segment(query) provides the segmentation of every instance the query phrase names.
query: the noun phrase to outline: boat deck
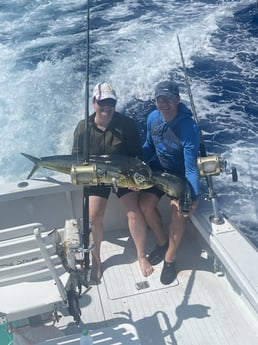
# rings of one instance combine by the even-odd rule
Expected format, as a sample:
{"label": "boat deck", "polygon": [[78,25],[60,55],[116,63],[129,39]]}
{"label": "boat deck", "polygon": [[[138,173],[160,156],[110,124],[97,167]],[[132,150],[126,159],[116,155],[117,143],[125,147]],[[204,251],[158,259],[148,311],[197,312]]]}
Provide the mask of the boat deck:
{"label": "boat deck", "polygon": [[[258,284],[257,263],[257,251],[227,222],[221,226],[211,225],[209,219],[212,212],[209,205],[200,205],[199,210],[190,223],[178,251],[176,264],[179,278],[169,286],[162,285],[159,280],[162,264],[157,265],[153,274],[147,278],[142,277],[138,265],[135,248],[126,226],[126,217],[117,199],[112,194],[104,218],[105,229],[102,247],[103,277],[100,284],[90,285],[88,290],[84,289],[80,299],[82,325],[78,328],[71,316],[64,315],[55,327],[47,325],[43,328],[32,326],[22,335],[40,338],[38,344],[47,337],[51,339],[43,344],[77,344],[80,331],[85,326],[92,331],[94,344],[117,345],[228,345],[258,345],[257,294]],[[29,181],[27,186],[17,187],[16,185],[6,186],[1,192],[0,209],[1,229],[33,222],[40,222],[49,230],[64,227],[66,219],[80,219],[82,208],[82,190],[58,178],[59,179]],[[156,246],[151,232],[148,232],[147,254]],[[161,209],[164,221],[168,222],[168,211],[161,199]],[[68,338],[56,341],[52,339],[66,335]],[[220,261],[214,259],[213,250]],[[39,337],[41,331],[45,337]],[[106,330],[103,334],[98,330]],[[249,297],[249,304],[245,298]],[[136,337],[134,331],[138,333]]]}
{"label": "boat deck", "polygon": [[[258,343],[257,319],[254,313],[248,309],[241,298],[229,283],[225,276],[221,272],[213,273],[213,259],[209,254],[208,249],[194,228],[190,226],[185,235],[179,250],[177,261],[178,279],[169,286],[162,285],[159,280],[162,264],[157,265],[153,274],[147,278],[142,277],[139,270],[133,242],[126,232],[110,231],[105,233],[105,239],[102,246],[103,278],[99,285],[91,285],[90,289],[81,298],[80,303],[82,307],[82,320],[91,331],[105,327],[112,327],[122,324],[131,324],[137,329],[140,344],[145,345],[149,344],[198,345],[232,345],[245,344],[254,345]],[[66,334],[77,333],[76,328],[72,325],[62,330]],[[149,252],[153,247],[154,242],[150,233],[147,248]],[[69,322],[69,317],[61,319],[66,326]],[[136,283],[142,284],[142,289],[137,289]],[[118,344],[111,341],[105,344]],[[122,338],[119,344],[124,344]]]}

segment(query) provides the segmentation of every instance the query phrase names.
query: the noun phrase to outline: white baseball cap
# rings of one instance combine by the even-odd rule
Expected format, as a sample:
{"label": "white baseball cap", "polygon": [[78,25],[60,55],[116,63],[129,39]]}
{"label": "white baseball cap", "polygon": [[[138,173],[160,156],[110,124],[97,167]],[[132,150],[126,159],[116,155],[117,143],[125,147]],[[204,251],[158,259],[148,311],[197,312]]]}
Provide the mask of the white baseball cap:
{"label": "white baseball cap", "polygon": [[98,100],[111,99],[117,100],[116,94],[114,90],[111,85],[105,82],[101,82],[101,83],[96,84],[93,91],[93,96],[98,102]]}

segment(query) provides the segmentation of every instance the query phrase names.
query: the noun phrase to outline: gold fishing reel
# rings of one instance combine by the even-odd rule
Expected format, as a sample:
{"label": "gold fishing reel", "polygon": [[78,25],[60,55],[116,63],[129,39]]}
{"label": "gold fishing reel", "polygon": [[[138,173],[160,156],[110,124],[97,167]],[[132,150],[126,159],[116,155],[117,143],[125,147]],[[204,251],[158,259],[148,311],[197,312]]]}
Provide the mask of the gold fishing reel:
{"label": "gold fishing reel", "polygon": [[226,174],[231,174],[232,176],[232,180],[233,182],[237,182],[238,178],[237,171],[235,167],[231,167],[231,171],[227,171],[227,162],[223,160],[220,156],[216,155],[210,155],[212,156],[198,157],[197,161],[197,165],[199,170],[200,177],[204,177],[215,176],[220,175],[224,170]]}
{"label": "gold fishing reel", "polygon": [[213,176],[219,175],[222,172],[223,168],[223,163],[222,158],[216,155],[211,155],[213,156],[199,157],[198,156],[197,163],[199,171],[200,177]]}
{"label": "gold fishing reel", "polygon": [[88,165],[75,166],[77,165],[72,165],[70,174],[71,176],[71,181],[73,185],[79,185],[83,184],[88,185],[97,185],[99,182],[99,178],[97,172],[97,165],[95,164],[86,164]]}

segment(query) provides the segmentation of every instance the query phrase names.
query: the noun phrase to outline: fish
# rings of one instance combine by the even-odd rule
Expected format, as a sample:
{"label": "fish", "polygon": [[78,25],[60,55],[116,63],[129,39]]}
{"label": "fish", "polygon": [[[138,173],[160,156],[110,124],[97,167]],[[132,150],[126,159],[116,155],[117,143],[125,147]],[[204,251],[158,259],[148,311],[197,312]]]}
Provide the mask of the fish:
{"label": "fish", "polygon": [[27,179],[30,179],[35,173],[39,168],[44,168],[58,172],[66,174],[70,174],[72,164],[83,164],[83,160],[79,159],[77,160],[74,156],[70,155],[59,155],[42,157],[38,158],[33,156],[26,153],[21,153],[24,157],[28,159],[34,163],[34,165],[31,171],[27,177]]}
{"label": "fish", "polygon": [[77,185],[91,186],[98,185],[111,185],[115,191],[118,187],[123,188],[134,188],[138,190],[148,189],[154,186],[164,192],[168,197],[179,200],[181,210],[188,210],[191,204],[191,200],[187,178],[177,176],[167,172],[157,171],[152,171],[150,167],[143,161],[135,157],[131,157],[120,155],[92,155],[87,163],[82,158],[71,155],[59,155],[42,157],[38,158],[25,153],[20,153],[35,164],[26,179],[30,179],[39,168],[44,168],[70,175],[72,184]]}
{"label": "fish", "polygon": [[71,180],[74,185],[91,185],[108,184],[123,188],[129,188],[146,189],[153,186],[152,179],[152,172],[149,166],[144,162],[136,157],[132,157],[120,155],[98,155],[91,156],[88,162],[84,162],[83,158],[70,155],[59,155],[42,157],[38,158],[26,153],[20,153],[26,158],[35,163],[27,178],[30,179],[39,168],[44,168],[58,172],[71,175]]}
{"label": "fish", "polygon": [[188,192],[188,182],[186,178],[179,176],[166,172],[159,171],[155,171],[154,173],[153,171],[152,181],[156,188],[160,189],[162,191],[168,196],[172,198],[179,199],[184,194]]}
{"label": "fish", "polygon": [[184,177],[179,176],[166,172],[158,171],[153,172],[152,181],[156,188],[157,188],[164,192],[170,198],[178,200],[179,209],[185,217],[188,217],[192,204],[192,199],[189,185],[188,180]]}

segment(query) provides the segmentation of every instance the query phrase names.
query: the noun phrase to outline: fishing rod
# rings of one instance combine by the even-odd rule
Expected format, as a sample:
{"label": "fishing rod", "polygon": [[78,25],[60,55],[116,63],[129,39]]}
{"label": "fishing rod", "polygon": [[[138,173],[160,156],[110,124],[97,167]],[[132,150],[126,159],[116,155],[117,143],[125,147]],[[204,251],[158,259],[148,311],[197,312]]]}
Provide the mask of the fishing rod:
{"label": "fishing rod", "polygon": [[[188,94],[192,111],[196,124],[198,125],[199,123],[195,106],[192,95],[190,83],[187,72],[186,68],[183,54],[179,38],[178,34],[177,36],[178,46],[179,48],[182,64],[184,72],[185,80],[187,87]],[[207,155],[207,153],[204,140],[203,139],[202,132],[200,128],[200,140],[201,138],[200,146],[200,150],[201,156],[206,157]]]}
{"label": "fishing rod", "polygon": [[[83,159],[85,166],[89,161],[90,156],[89,145],[89,52],[90,44],[89,40],[90,24],[89,26],[90,20],[90,1],[88,0],[87,3],[87,25],[86,30],[87,28],[86,41],[86,70],[85,93],[85,133],[83,143]],[[85,250],[84,253],[84,267],[87,268],[89,267],[89,251],[86,250],[89,248],[89,237],[90,233],[89,220],[89,186],[84,186],[83,191],[83,246]]]}
{"label": "fishing rod", "polygon": [[[214,214],[211,218],[212,222],[216,224],[221,224],[224,222],[223,218],[220,213],[217,202],[217,196],[213,188],[212,175],[216,175],[220,174],[221,170],[221,163],[220,159],[216,156],[207,157],[207,153],[205,145],[203,138],[201,128],[200,131],[200,145],[199,149],[201,156],[198,160],[198,166],[200,175],[205,177],[207,182],[208,190],[208,196],[212,203],[213,210]],[[177,34],[177,40],[184,72],[185,79],[187,87],[189,97],[192,111],[196,124],[198,125],[198,119],[193,99],[189,80],[186,68],[183,54],[179,38]],[[206,167],[205,169],[206,163],[208,167],[211,166],[213,167],[213,172],[207,172]]]}
{"label": "fishing rod", "polygon": [[[196,123],[198,126],[198,120],[196,111],[193,99],[191,90],[190,83],[187,72],[186,68],[183,54],[179,38],[178,34],[177,37],[177,39],[180,53],[183,67],[184,71],[185,79],[187,85],[188,93],[190,101],[191,107],[194,117]],[[201,157],[207,157],[207,153],[204,140],[202,134],[201,127],[200,129],[200,134],[201,138],[200,149]],[[231,172],[232,174],[232,178],[233,182],[237,182],[238,176],[237,177],[237,172],[235,167],[233,167]],[[231,174],[226,171],[226,161],[225,163],[225,168],[226,174]]]}
{"label": "fishing rod", "polygon": [[[223,161],[216,155],[212,156],[207,156],[207,152],[201,129],[200,130],[200,138],[201,140],[199,149],[201,157],[198,158],[198,166],[201,177],[206,177],[208,188],[208,192],[209,198],[212,202],[213,209],[214,215],[212,218],[212,222],[219,224],[223,222],[223,218],[220,214],[217,203],[217,199],[216,194],[213,188],[212,175],[219,175],[222,170]],[[183,54],[179,38],[177,34],[177,40],[184,72],[185,79],[187,87],[189,97],[192,111],[196,124],[198,125],[198,120],[196,111],[193,99],[189,80],[186,68]],[[236,167],[232,167],[231,172],[227,172],[226,167],[226,162],[224,162],[224,169],[227,174],[232,174],[232,178],[233,182],[237,182],[238,178]],[[205,165],[207,164],[209,172],[206,170]],[[210,170],[212,166],[212,172]]]}

